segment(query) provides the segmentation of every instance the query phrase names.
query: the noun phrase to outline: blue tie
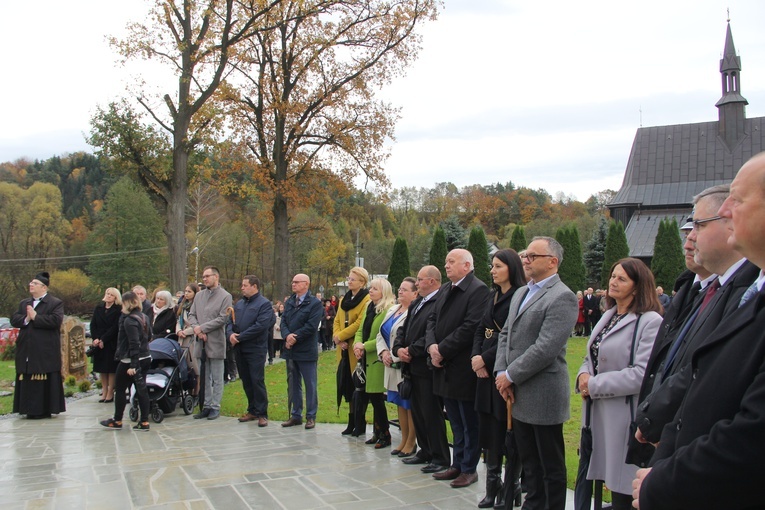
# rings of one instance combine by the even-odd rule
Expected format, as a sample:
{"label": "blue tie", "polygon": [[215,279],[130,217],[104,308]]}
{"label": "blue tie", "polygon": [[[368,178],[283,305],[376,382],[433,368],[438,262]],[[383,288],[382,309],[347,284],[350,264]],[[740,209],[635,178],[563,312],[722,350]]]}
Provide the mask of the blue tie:
{"label": "blue tie", "polygon": [[747,289],[743,295],[741,299],[739,304],[739,308],[741,307],[755,295],[758,292],[757,281],[756,279]]}

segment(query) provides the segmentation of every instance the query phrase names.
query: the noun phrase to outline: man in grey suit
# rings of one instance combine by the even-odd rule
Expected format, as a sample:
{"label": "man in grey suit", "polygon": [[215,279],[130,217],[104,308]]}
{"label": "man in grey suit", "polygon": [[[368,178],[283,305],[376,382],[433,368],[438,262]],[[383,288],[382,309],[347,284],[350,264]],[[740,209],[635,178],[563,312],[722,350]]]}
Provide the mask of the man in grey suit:
{"label": "man in grey suit", "polygon": [[527,495],[523,506],[523,510],[564,510],[566,498],[566,471],[563,432],[563,423],[570,418],[570,395],[569,378],[565,356],[567,341],[578,317],[578,302],[572,291],[562,283],[557,273],[563,257],[563,248],[554,238],[535,236],[522,257],[525,274],[529,281],[527,290],[516,292],[512,299],[507,320],[499,336],[495,369],[497,387],[503,397],[513,403],[513,427],[526,481]]}

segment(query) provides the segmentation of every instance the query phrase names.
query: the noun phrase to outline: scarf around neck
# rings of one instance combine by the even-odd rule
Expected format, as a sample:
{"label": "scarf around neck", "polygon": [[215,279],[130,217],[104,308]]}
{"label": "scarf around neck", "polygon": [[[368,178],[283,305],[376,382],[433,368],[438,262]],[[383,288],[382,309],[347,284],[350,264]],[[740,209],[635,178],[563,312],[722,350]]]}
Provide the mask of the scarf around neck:
{"label": "scarf around neck", "polygon": [[359,305],[362,300],[368,295],[368,289],[364,288],[359,290],[355,297],[353,296],[351,291],[348,291],[342,299],[340,305],[343,310],[347,312]]}

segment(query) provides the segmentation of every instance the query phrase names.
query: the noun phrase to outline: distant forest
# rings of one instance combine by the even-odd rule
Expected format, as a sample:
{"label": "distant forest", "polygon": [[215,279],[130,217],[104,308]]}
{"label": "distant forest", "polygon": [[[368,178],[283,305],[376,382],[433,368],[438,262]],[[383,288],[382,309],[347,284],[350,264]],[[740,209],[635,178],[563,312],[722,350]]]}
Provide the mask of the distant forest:
{"label": "distant forest", "polygon": [[[27,281],[42,268],[53,273],[51,290],[66,299],[68,313],[88,313],[109,286],[125,289],[139,282],[151,290],[168,287],[167,245],[159,206],[132,177],[112,168],[109,161],[87,153],[75,153],[33,162],[22,160],[0,164],[0,282],[4,291],[0,296],[0,314],[8,316],[27,293]],[[434,228],[441,226],[446,233],[448,249],[467,246],[469,231],[477,225],[484,230],[487,240],[500,248],[510,247],[512,232],[518,224],[524,227],[526,240],[538,235],[554,236],[562,228],[575,226],[587,261],[586,247],[603,227],[613,190],[598,191],[582,203],[562,194],[554,197],[544,190],[516,186],[512,182],[460,187],[442,181],[429,188],[407,187],[371,192],[332,182],[332,192],[293,213],[290,222],[291,254],[289,263],[291,273],[304,272],[311,276],[313,291],[324,288],[326,295],[339,292],[335,285],[345,277],[358,252],[370,274],[388,274],[395,238],[402,237],[408,245],[411,275],[428,262]],[[263,294],[277,300],[284,296],[272,296],[274,251],[273,246],[273,220],[269,206],[241,192],[229,179],[197,178],[189,187],[186,229],[189,277],[198,279],[205,265],[215,265],[221,269],[223,285],[236,294],[243,274],[257,274],[264,282]],[[588,270],[588,280],[595,282],[601,270]]]}

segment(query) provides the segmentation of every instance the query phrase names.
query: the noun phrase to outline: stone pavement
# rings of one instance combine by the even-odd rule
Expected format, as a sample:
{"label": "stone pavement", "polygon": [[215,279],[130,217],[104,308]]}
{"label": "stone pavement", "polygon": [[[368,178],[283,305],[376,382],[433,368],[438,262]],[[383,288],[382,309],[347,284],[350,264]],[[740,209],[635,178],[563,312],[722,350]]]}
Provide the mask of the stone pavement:
{"label": "stone pavement", "polygon": [[[421,473],[418,466],[407,466],[389,454],[390,448],[379,450],[364,444],[364,439],[341,436],[343,426],[318,423],[313,431],[302,427],[282,428],[277,421],[259,429],[255,423],[240,423],[234,418],[222,417],[214,421],[192,419],[179,410],[146,432],[132,431],[132,422],[125,420],[125,430],[109,430],[100,426],[98,421],[110,416],[112,405],[97,403],[97,395],[67,404],[68,412],[49,420],[26,420],[16,416],[0,421],[0,507],[4,510],[27,509],[222,509],[302,509],[325,508],[364,510],[391,508],[452,509],[474,508],[483,495],[485,476],[484,464],[479,465],[479,482],[468,488],[454,489]],[[569,491],[569,510],[573,493]]]}

